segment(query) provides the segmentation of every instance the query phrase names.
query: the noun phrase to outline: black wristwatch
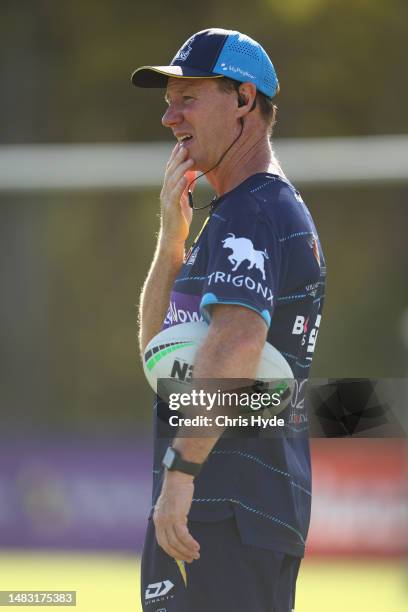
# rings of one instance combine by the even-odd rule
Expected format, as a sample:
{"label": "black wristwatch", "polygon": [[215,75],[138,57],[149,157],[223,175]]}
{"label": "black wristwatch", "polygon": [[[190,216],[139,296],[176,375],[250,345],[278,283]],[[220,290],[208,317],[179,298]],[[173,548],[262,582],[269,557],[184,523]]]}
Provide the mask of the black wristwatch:
{"label": "black wristwatch", "polygon": [[198,475],[201,469],[202,465],[197,463],[190,462],[183,460],[179,451],[170,446],[167,449],[162,461],[162,465],[170,471],[179,471],[190,475],[194,477]]}

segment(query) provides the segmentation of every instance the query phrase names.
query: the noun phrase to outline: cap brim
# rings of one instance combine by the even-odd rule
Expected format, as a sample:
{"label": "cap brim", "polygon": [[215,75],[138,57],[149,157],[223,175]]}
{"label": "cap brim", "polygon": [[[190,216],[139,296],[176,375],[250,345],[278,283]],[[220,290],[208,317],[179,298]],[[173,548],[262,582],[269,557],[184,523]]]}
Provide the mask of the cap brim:
{"label": "cap brim", "polygon": [[192,79],[197,78],[221,78],[223,75],[206,72],[186,66],[175,66],[143,66],[137,69],[132,75],[131,80],[134,85],[138,87],[153,88],[165,88],[169,77],[182,78],[188,78]]}

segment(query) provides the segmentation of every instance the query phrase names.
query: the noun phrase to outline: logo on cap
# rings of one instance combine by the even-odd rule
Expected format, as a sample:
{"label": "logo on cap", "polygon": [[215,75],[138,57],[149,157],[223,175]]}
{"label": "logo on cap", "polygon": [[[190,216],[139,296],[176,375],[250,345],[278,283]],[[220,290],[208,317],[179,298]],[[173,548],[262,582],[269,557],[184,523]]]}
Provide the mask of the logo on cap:
{"label": "logo on cap", "polygon": [[192,49],[192,47],[191,46],[194,40],[195,36],[192,36],[185,44],[177,53],[173,61],[186,61]]}
{"label": "logo on cap", "polygon": [[256,77],[252,74],[245,70],[242,70],[240,67],[236,66],[228,65],[224,62],[221,62],[221,67],[223,71],[229,71],[234,73],[238,73],[244,77],[247,77],[254,80]]}

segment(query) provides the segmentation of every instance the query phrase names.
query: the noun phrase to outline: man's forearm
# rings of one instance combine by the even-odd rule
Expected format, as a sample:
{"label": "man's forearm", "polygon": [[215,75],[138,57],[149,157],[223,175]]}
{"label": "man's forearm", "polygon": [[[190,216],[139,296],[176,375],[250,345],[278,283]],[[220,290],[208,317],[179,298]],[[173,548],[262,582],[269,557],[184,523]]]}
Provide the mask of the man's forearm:
{"label": "man's forearm", "polygon": [[[262,350],[266,339],[266,327],[260,316],[246,309],[236,306],[229,307],[219,306],[220,312],[214,311],[216,321],[211,327],[205,342],[199,349],[194,367],[194,376],[197,380],[218,381],[222,388],[222,380],[235,379],[254,379]],[[203,428],[204,437],[199,437],[197,428],[193,431],[198,435],[193,438],[187,437],[190,430],[181,428],[174,440],[173,445],[182,455],[185,460],[198,463],[203,463],[225,429],[219,425],[212,428]],[[205,412],[204,406],[201,413]]]}
{"label": "man's forearm", "polygon": [[160,331],[168,308],[171,289],[175,279],[184,261],[184,243],[167,243],[160,234],[158,239],[157,246],[153,261],[141,293],[139,308],[139,344],[141,352],[143,352],[150,340]]}
{"label": "man's forearm", "polygon": [[[251,344],[245,347],[233,347],[233,357],[220,354],[219,346],[207,342],[199,354],[195,367],[198,374],[197,379],[200,388],[206,389],[204,381],[209,380],[215,381],[220,378],[218,387],[222,389],[222,380],[235,378],[242,379],[250,379],[255,378],[256,366],[259,356],[258,346]],[[192,428],[180,428],[173,442],[173,447],[179,451],[185,460],[203,464],[226,427],[216,425],[211,427],[202,427],[203,437],[201,437],[199,428],[194,428],[195,437],[187,437]],[[205,411],[206,406],[202,406],[193,413],[208,415]],[[215,392],[212,384],[210,392]]]}

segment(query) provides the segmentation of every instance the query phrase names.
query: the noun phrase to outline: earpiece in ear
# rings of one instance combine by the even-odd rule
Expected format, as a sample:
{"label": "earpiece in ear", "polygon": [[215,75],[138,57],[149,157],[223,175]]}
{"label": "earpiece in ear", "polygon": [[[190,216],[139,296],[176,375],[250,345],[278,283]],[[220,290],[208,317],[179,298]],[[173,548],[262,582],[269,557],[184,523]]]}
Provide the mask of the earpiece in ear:
{"label": "earpiece in ear", "polygon": [[247,103],[246,99],[240,94],[238,94],[238,107],[241,107],[246,105]]}

